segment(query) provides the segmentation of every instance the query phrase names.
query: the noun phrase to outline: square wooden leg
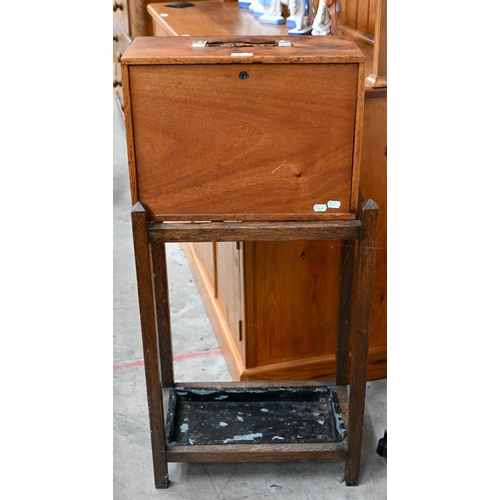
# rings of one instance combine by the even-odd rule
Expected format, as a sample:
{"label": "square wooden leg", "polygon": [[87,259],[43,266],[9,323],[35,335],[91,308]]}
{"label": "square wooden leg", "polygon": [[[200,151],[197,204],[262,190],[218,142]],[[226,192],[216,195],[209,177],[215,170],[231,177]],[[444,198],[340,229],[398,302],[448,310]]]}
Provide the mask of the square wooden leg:
{"label": "square wooden leg", "polygon": [[355,320],[351,366],[351,375],[349,401],[348,446],[346,461],[345,480],[347,486],[357,486],[359,482],[360,463],[365,399],[367,363],[368,357],[369,333],[376,253],[378,213],[378,207],[372,200],[368,200],[363,206],[361,210],[362,236],[358,246],[358,276],[356,289]]}
{"label": "square wooden leg", "polygon": [[155,298],[156,318],[160,364],[162,387],[173,387],[174,381],[173,363],[171,333],[170,306],[169,299],[165,244],[161,243],[152,243],[151,250],[153,273],[153,279]]}
{"label": "square wooden leg", "polygon": [[144,362],[151,434],[151,438],[155,484],[157,488],[168,488],[168,468],[166,458],[165,424],[163,408],[162,387],[160,375],[160,364],[156,317],[155,294],[153,276],[153,262],[151,246],[148,240],[146,211],[141,204],[137,203],[132,210],[132,223],[136,268],[140,318],[144,356]]}
{"label": "square wooden leg", "polygon": [[349,382],[348,373],[350,342],[351,316],[354,269],[355,240],[341,240],[339,296],[339,309],[337,336],[336,377],[335,377],[337,385],[347,385]]}

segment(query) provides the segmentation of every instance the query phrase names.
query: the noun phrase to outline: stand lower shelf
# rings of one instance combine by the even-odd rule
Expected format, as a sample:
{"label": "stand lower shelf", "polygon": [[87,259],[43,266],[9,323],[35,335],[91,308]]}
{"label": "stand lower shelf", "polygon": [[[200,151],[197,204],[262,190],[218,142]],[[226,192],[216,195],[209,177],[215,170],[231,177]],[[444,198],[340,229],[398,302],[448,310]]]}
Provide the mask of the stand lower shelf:
{"label": "stand lower shelf", "polygon": [[240,383],[202,384],[177,384],[172,388],[164,389],[164,404],[166,417],[167,460],[175,462],[203,461],[211,462],[343,460],[347,449],[347,392],[345,386],[337,387],[331,382],[315,382]]}

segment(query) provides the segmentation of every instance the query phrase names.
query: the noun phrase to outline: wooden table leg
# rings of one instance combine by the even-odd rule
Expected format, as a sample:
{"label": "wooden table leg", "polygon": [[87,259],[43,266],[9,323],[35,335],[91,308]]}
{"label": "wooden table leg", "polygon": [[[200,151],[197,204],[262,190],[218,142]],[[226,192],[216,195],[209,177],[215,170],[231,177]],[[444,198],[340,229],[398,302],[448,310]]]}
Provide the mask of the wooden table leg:
{"label": "wooden table leg", "polygon": [[161,376],[162,385],[164,388],[173,387],[174,381],[173,362],[172,351],[170,309],[167,270],[165,244],[152,243],[151,249],[154,283],[156,314]]}
{"label": "wooden table leg", "polygon": [[340,272],[339,293],[339,305],[337,339],[336,372],[335,378],[337,385],[347,385],[349,382],[348,373],[350,342],[351,317],[352,305],[352,297],[354,269],[355,240],[341,240]]}
{"label": "wooden table leg", "polygon": [[145,371],[151,435],[154,475],[156,488],[168,488],[168,468],[166,457],[165,423],[163,409],[163,401],[161,380],[155,305],[155,296],[153,280],[153,263],[151,246],[148,240],[146,211],[140,203],[136,203],[132,209],[132,223],[139,303],[140,320],[141,324]]}
{"label": "wooden table leg", "polygon": [[346,461],[345,480],[347,486],[357,486],[359,482],[360,462],[364,411],[370,322],[376,254],[378,207],[372,200],[368,200],[362,207],[360,216],[362,227],[362,236],[358,246],[358,275],[356,291],[355,320],[351,366],[351,375],[349,401],[348,446]]}

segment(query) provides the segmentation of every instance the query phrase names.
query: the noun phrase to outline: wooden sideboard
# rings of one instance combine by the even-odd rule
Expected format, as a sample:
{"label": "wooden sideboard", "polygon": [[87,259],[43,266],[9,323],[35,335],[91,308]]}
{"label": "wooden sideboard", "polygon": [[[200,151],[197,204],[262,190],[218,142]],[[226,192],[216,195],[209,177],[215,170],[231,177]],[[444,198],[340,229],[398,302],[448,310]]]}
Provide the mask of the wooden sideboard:
{"label": "wooden sideboard", "polygon": [[153,29],[151,17],[148,14],[146,8],[152,0],[113,0],[113,84],[115,100],[123,119],[123,100],[122,87],[121,66],[120,64],[121,58],[134,38],[138,36],[146,36],[153,35]]}
{"label": "wooden sideboard", "polygon": [[[333,378],[335,368],[336,322],[338,314],[339,241],[297,241],[281,242],[189,243],[183,247],[233,380],[314,379]],[[365,110],[362,142],[360,186],[364,197],[374,199],[380,207],[379,228],[368,362],[368,380],[387,377],[387,329],[386,286],[387,254],[386,205],[387,83],[385,53],[385,0],[359,1],[357,9],[353,9],[354,2],[341,1],[340,31],[353,38],[366,56]],[[163,3],[151,3],[147,8],[153,22],[153,33],[158,36],[286,35],[286,27],[259,23],[247,9],[239,9],[236,2],[209,2],[203,1],[182,9],[168,7]],[[367,9],[368,21],[360,14],[363,8]],[[286,107],[286,94],[282,103]]]}

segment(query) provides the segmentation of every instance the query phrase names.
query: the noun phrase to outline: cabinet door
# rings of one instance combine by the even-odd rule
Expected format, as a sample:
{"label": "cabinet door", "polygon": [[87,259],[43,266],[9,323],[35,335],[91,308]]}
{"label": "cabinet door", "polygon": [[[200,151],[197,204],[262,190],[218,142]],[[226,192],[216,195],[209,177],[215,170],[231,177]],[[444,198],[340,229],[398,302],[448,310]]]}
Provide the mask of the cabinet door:
{"label": "cabinet door", "polygon": [[337,291],[339,279],[339,241],[299,241],[297,242],[259,242],[252,244],[252,255],[247,263],[252,275],[246,282],[248,294],[252,293],[251,297],[247,296],[247,314],[248,322],[255,325],[252,331],[253,340],[249,338],[248,343],[257,347],[247,354],[247,367],[255,367],[319,356],[335,354],[336,323],[338,306]]}
{"label": "cabinet door", "polygon": [[241,276],[242,270],[240,246],[233,242],[225,243],[185,243],[181,244],[216,336],[227,364],[228,369],[233,379],[238,381],[245,367],[245,339],[244,318],[242,308],[243,300],[242,280]]}
{"label": "cabinet door", "polygon": [[224,316],[232,336],[234,342],[238,347],[242,360],[245,360],[245,349],[242,308],[242,290],[241,267],[241,244],[234,242],[220,242],[216,244],[216,267],[217,299],[220,309]]}

